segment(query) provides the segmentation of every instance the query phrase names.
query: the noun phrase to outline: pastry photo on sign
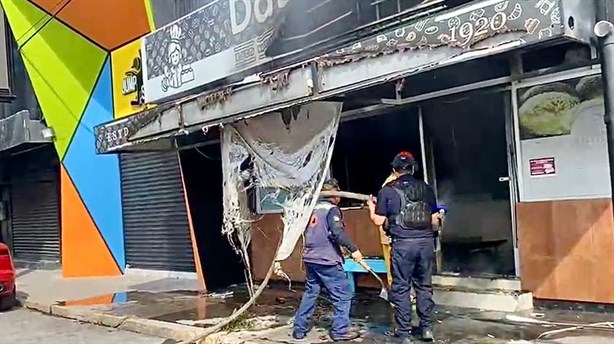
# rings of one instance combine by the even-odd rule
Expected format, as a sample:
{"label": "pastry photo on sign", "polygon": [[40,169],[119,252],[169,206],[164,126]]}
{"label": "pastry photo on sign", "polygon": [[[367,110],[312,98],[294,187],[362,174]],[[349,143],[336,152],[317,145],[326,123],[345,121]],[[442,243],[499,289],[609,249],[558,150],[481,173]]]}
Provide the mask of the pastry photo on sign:
{"label": "pastry photo on sign", "polygon": [[520,134],[522,140],[527,140],[550,137],[571,135],[577,132],[581,135],[585,135],[583,128],[586,124],[598,120],[595,116],[603,116],[603,99],[601,78],[600,74],[582,78],[532,87],[520,94],[519,100],[520,106],[518,114],[519,118]]}

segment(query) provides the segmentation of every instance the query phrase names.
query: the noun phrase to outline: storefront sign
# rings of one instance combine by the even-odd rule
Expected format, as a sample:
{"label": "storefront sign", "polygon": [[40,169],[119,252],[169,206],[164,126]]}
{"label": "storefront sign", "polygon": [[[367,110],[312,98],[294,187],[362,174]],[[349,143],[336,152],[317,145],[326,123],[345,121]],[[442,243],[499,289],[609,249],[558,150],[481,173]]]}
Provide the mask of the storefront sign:
{"label": "storefront sign", "polygon": [[399,27],[382,34],[368,38],[324,56],[322,60],[332,64],[354,61],[359,58],[395,52],[400,50],[429,49],[445,46],[462,49],[478,48],[480,42],[497,35],[508,33],[524,32],[523,39],[524,43],[553,37],[563,32],[564,26],[561,20],[561,15],[558,0],[503,0],[499,1],[484,1],[416,20],[405,26]]}
{"label": "storefront sign", "polygon": [[[598,70],[594,70],[566,78],[551,79],[544,83],[518,90],[518,119],[520,140],[520,155],[523,162],[520,202],[535,201],[593,198],[609,198],[611,194],[606,128],[604,122],[604,99],[601,75]],[[538,178],[546,176],[556,176],[556,178]]]}
{"label": "storefront sign", "polygon": [[99,125],[94,128],[94,134],[96,137],[96,151],[98,154],[110,152],[122,147],[129,143],[128,138],[144,126],[156,119],[158,114],[155,110],[149,110],[126,118],[109,123]]}
{"label": "storefront sign", "polygon": [[202,8],[144,37],[142,46],[144,63],[144,81],[146,93],[146,103],[155,102],[226,77],[266,61],[265,52],[277,28],[277,24],[281,19],[281,11],[287,4],[289,0],[215,0]]}
{"label": "storefront sign", "polygon": [[140,40],[136,40],[112,52],[111,57],[113,80],[114,110],[115,118],[122,118],[140,111],[144,109],[144,92],[142,68],[141,48],[141,44]]}
{"label": "storefront sign", "polygon": [[556,166],[554,157],[546,157],[548,158],[529,159],[529,165],[530,173],[531,177],[535,177],[552,176],[556,175]]}
{"label": "storefront sign", "polygon": [[[262,82],[243,85],[221,104],[203,107],[199,97],[192,100],[187,99],[180,105],[169,105],[182,112],[182,119],[178,120],[176,111],[160,114],[161,118],[131,137],[141,139],[178,130],[184,126],[194,126],[251,114],[260,114],[299,101],[308,101],[310,97],[332,96],[447,65],[527,47],[532,44],[565,39],[587,43],[586,30],[566,30],[561,18],[575,17],[576,22],[590,23],[594,19],[590,11],[580,11],[577,6],[562,6],[576,0],[485,0],[471,2],[463,6],[416,19],[380,35],[373,36],[309,62],[324,68],[301,68],[305,71],[315,71],[316,75],[292,73],[281,90]],[[272,35],[280,11],[284,12],[285,2],[270,0],[216,0],[197,11],[145,37],[143,43],[145,99],[156,102],[198,87],[223,78],[226,85],[233,84],[231,75],[239,75],[244,61],[242,51],[258,52],[248,64],[252,67],[265,60],[263,51]],[[569,171],[558,156],[545,153],[524,157],[528,159],[546,156],[555,156],[560,171]],[[234,11],[238,8],[250,8],[250,20]],[[260,16],[253,13],[253,3],[260,3]],[[237,16],[231,21],[231,13]],[[266,8],[265,3],[274,5]]]}

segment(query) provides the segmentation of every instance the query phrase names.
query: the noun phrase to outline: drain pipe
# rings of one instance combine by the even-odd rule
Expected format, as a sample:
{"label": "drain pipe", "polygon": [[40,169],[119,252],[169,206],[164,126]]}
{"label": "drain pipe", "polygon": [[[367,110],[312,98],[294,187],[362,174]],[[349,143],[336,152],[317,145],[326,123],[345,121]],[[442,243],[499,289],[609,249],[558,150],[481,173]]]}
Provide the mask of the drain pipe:
{"label": "drain pipe", "polygon": [[[597,22],[594,28],[594,32],[597,37],[599,56],[600,56],[605,108],[604,119],[606,127],[607,143],[608,147],[610,174],[610,183],[612,192],[614,193],[614,25],[611,21],[614,16],[614,1],[610,0],[596,0]],[[614,198],[612,198],[613,204],[613,217],[614,215]]]}

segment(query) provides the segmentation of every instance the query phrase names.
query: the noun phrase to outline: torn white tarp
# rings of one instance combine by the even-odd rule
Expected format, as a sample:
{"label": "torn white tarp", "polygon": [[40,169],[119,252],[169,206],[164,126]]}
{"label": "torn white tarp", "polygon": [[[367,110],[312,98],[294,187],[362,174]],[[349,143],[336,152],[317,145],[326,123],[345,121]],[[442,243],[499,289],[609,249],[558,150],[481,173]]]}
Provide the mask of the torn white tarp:
{"label": "torn white tarp", "polygon": [[249,258],[246,252],[249,243],[252,218],[248,205],[248,190],[258,187],[272,188],[284,191],[287,195],[283,203],[283,234],[281,244],[276,257],[276,261],[282,261],[289,257],[302,234],[314,207],[329,166],[338,126],[342,103],[330,102],[315,102],[309,104],[284,110],[249,119],[224,127],[222,134],[222,160],[224,175],[224,218],[223,233],[227,235],[236,251],[242,255],[245,263],[249,265]]}

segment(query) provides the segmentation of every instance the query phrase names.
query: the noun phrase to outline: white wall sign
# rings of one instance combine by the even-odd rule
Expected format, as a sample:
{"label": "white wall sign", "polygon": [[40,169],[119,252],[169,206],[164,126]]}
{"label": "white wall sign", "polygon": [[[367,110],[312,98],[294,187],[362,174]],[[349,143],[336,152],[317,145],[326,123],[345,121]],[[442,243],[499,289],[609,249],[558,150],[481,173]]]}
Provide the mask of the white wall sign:
{"label": "white wall sign", "polygon": [[600,73],[543,84],[518,90],[518,117],[522,166],[522,188],[521,201],[599,198],[611,197],[606,131],[604,117],[603,87]]}
{"label": "white wall sign", "polygon": [[556,162],[554,157],[546,157],[548,158],[543,158],[529,159],[529,171],[531,177],[547,177],[556,175]]}

